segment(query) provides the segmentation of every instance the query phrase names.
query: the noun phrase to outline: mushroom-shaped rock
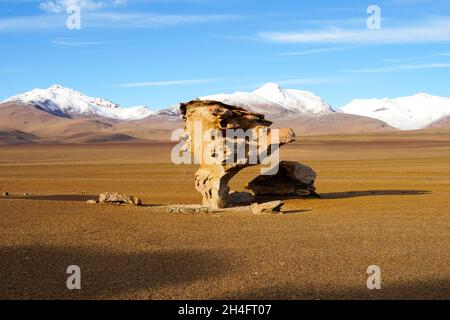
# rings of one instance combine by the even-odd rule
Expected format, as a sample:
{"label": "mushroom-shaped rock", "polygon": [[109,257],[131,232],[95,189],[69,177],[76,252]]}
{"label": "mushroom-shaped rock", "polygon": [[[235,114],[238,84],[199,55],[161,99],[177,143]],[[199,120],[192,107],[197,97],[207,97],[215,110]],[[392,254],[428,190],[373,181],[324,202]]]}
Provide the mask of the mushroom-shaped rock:
{"label": "mushroom-shaped rock", "polygon": [[270,162],[271,157],[277,155],[280,146],[295,141],[295,133],[290,129],[270,129],[271,122],[265,119],[264,115],[253,113],[241,108],[215,101],[201,100],[195,100],[179,106],[185,123],[186,139],[186,150],[193,154],[195,162],[201,166],[195,175],[195,187],[203,196],[203,205],[215,208],[225,208],[231,206],[228,183],[238,172],[247,167],[263,163]]}

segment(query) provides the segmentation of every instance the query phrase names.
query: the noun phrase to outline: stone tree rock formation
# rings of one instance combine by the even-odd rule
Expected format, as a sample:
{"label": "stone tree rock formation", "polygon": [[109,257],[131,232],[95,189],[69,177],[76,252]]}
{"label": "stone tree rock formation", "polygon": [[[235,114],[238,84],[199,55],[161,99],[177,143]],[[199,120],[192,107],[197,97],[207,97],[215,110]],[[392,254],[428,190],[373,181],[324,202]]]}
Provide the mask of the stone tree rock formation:
{"label": "stone tree rock formation", "polygon": [[[187,134],[186,143],[186,150],[193,154],[196,161],[201,166],[195,175],[195,187],[203,196],[203,205],[215,208],[225,208],[230,206],[230,191],[228,183],[238,172],[247,167],[259,164],[269,160],[271,156],[277,152],[280,146],[295,141],[295,135],[292,129],[284,129],[274,130],[269,128],[272,123],[265,119],[264,115],[253,113],[241,108],[214,101],[195,100],[179,106],[185,125],[185,130]],[[229,136],[230,132],[246,134],[245,135]],[[235,150],[242,150],[241,154]]]}
{"label": "stone tree rock formation", "polygon": [[255,196],[301,196],[299,197],[319,196],[316,192],[315,182],[316,178],[316,174],[314,170],[308,166],[295,162],[287,161],[280,162],[278,173],[274,175],[263,175],[259,176],[250,182],[247,188],[252,191]]}

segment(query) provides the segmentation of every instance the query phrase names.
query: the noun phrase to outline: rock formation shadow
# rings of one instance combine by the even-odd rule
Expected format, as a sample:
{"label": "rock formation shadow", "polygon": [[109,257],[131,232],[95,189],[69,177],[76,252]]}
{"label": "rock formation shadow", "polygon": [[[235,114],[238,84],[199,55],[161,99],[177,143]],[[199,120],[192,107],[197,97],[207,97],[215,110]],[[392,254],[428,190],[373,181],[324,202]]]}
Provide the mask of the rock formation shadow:
{"label": "rock formation shadow", "polygon": [[85,202],[88,200],[94,199],[98,199],[99,195],[85,195],[87,194],[80,195],[76,195],[72,194],[70,195],[37,195],[17,196],[11,195],[11,196],[0,198],[0,199],[4,199],[27,200],[50,201],[66,201],[81,202]]}
{"label": "rock formation shadow", "polygon": [[358,197],[377,196],[403,196],[426,195],[431,194],[431,191],[417,190],[367,190],[363,191],[349,191],[345,192],[325,193],[318,193],[317,195],[309,196],[279,196],[275,195],[271,196],[258,196],[254,198],[257,203],[261,203],[268,202],[278,200],[313,199],[341,199]]}
{"label": "rock formation shadow", "polygon": [[326,199],[338,199],[358,197],[373,196],[403,196],[424,195],[431,194],[431,191],[417,190],[367,190],[365,191],[350,191],[346,192],[324,193],[320,193],[321,198]]}
{"label": "rock formation shadow", "polygon": [[[0,269],[2,273],[0,280],[0,299],[94,299],[99,296],[112,297],[119,294],[129,292],[143,292],[148,295],[139,298],[151,298],[152,290],[171,285],[181,286],[195,281],[207,279],[218,275],[228,270],[226,260],[230,253],[223,250],[151,250],[135,253],[123,253],[109,252],[100,248],[47,246],[34,245],[30,246],[5,246],[0,248]],[[71,291],[67,289],[66,284],[67,277],[66,270],[69,265],[80,265],[82,276],[82,290]]]}

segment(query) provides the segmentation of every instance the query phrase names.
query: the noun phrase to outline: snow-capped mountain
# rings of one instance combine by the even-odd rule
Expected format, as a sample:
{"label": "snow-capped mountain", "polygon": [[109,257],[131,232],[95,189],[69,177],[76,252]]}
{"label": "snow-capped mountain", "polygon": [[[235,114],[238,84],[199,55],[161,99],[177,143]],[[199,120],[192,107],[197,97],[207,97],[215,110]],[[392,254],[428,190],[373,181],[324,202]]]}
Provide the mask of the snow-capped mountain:
{"label": "snow-capped mountain", "polygon": [[334,112],[331,106],[321,98],[308,91],[285,89],[274,83],[268,83],[253,92],[236,92],[232,94],[220,94],[201,97],[202,100],[214,100],[244,108],[253,112],[260,113],[276,118],[280,117],[284,118],[295,117],[301,114],[316,115],[325,114]]}
{"label": "snow-capped mountain", "polygon": [[148,118],[158,119],[160,118],[162,119],[166,119],[169,121],[174,121],[181,120],[180,104],[178,104],[168,108],[156,111]]}
{"label": "snow-capped mountain", "polygon": [[435,96],[424,93],[419,93],[412,96],[391,99],[387,98],[383,99],[358,99],[353,101],[341,108],[343,113],[365,116],[381,120],[396,128],[403,130],[412,130],[425,128],[440,119],[450,115],[450,98]]}
{"label": "snow-capped mountain", "polygon": [[139,106],[128,108],[123,108],[119,105],[105,99],[90,97],[83,94],[77,91],[57,85],[54,85],[46,89],[35,89],[31,91],[11,97],[3,102],[19,102],[31,104],[49,113],[60,116],[68,117],[77,116],[90,117],[97,116],[120,120],[136,120],[145,118],[154,113],[150,109],[144,106]]}

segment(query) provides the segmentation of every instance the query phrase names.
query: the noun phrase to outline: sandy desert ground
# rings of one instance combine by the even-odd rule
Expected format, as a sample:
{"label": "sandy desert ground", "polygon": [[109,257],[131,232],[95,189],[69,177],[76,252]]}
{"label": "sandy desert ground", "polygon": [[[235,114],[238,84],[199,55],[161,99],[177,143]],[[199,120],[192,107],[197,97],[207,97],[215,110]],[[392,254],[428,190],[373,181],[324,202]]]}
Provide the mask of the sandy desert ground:
{"label": "sandy desert ground", "polygon": [[[283,215],[255,216],[248,212],[236,212],[205,214],[172,214],[156,205],[200,202],[200,197],[193,185],[194,166],[174,166],[169,159],[171,145],[167,143],[134,143],[91,145],[25,145],[0,147],[0,192],[7,191],[12,195],[0,198],[0,298],[67,299],[342,299],[420,299],[450,299],[450,132],[430,131],[347,136],[300,137],[297,143],[283,148],[282,159],[301,161],[313,167],[318,173],[317,186],[324,199],[287,199]],[[84,202],[105,191],[125,192],[142,197],[147,206],[141,207],[90,205]],[[69,291],[66,287],[66,267],[73,264],[80,265],[82,273],[82,291]],[[366,270],[369,265],[379,265],[382,272],[382,290],[369,291],[366,287]],[[242,190],[247,182],[258,174],[258,168],[249,168],[232,181],[232,189]]]}

